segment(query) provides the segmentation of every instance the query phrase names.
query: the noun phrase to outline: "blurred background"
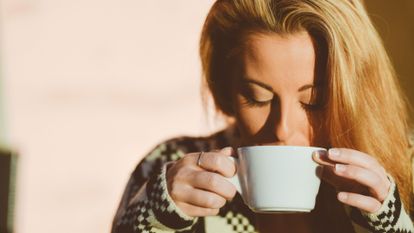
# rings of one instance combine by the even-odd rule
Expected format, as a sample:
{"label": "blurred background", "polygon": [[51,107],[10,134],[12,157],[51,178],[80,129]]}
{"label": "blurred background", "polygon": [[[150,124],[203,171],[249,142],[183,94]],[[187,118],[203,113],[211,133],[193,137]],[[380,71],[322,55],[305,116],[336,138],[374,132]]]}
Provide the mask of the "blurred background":
{"label": "blurred background", "polygon": [[[0,142],[3,148],[0,157],[0,186],[0,230],[5,232],[6,226],[18,233],[34,233],[47,232],[72,233],[109,232],[113,216],[128,178],[137,163],[151,148],[161,141],[174,136],[207,134],[218,129],[221,125],[204,116],[199,92],[200,80],[200,66],[198,56],[198,41],[203,21],[214,0],[195,1],[191,0],[166,1],[162,0],[0,0]],[[413,104],[414,42],[414,0],[391,1],[383,0],[370,0],[365,3],[383,38],[407,95]]]}

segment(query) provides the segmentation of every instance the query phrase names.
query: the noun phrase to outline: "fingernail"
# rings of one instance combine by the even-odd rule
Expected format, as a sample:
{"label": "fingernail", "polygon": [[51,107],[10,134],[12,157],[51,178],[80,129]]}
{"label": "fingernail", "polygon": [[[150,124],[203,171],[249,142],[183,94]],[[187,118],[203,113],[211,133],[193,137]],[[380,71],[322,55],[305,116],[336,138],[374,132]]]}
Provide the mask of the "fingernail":
{"label": "fingernail", "polygon": [[335,166],[335,170],[338,172],[340,172],[340,173],[345,171],[345,165],[340,164],[336,164]]}
{"label": "fingernail", "polygon": [[321,150],[319,151],[314,151],[313,153],[315,156],[323,159],[327,157],[326,155],[326,151]]}
{"label": "fingernail", "polygon": [[345,193],[341,192],[338,194],[338,199],[341,201],[346,201],[348,197],[349,196]]}
{"label": "fingernail", "polygon": [[316,162],[322,161],[321,160],[321,155],[318,151],[314,151],[313,153],[312,151],[312,159]]}
{"label": "fingernail", "polygon": [[317,159],[322,162],[327,160],[328,159],[327,152],[322,150],[318,151],[314,151],[312,154],[312,156],[316,159]]}
{"label": "fingernail", "polygon": [[321,150],[319,151],[314,151],[313,154],[312,158],[313,160],[321,165],[334,167],[336,165],[328,158],[327,153],[326,151]]}
{"label": "fingernail", "polygon": [[221,148],[221,152],[223,152],[223,153],[231,155],[233,151],[233,148],[231,147],[226,147],[222,149]]}
{"label": "fingernail", "polygon": [[341,152],[337,149],[333,148],[334,149],[329,149],[329,154],[332,158],[336,158],[339,157],[340,153]]}

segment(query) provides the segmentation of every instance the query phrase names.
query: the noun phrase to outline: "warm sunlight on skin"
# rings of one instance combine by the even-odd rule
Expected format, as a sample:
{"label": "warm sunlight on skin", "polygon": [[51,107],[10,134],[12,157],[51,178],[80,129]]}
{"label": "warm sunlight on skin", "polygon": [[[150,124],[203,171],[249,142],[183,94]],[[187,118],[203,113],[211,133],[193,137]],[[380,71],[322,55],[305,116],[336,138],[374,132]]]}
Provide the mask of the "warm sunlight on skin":
{"label": "warm sunlight on skin", "polygon": [[281,36],[277,34],[258,34],[251,36],[247,48],[244,52],[242,66],[238,82],[240,86],[236,91],[235,103],[237,124],[240,128],[242,140],[241,144],[246,145],[264,144],[309,146],[311,142],[312,130],[309,119],[309,114],[316,106],[312,99],[312,92],[314,86],[315,52],[311,37],[306,31],[294,34]]}

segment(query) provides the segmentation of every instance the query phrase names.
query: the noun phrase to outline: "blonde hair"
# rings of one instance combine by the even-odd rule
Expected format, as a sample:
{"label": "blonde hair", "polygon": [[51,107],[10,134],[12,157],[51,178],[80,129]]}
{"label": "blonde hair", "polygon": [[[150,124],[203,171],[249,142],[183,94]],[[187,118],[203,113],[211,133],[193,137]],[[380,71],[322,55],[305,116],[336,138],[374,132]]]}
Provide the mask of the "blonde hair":
{"label": "blonde hair", "polygon": [[217,111],[231,117],[233,113],[229,88],[233,85],[232,71],[236,62],[234,57],[245,44],[248,35],[256,33],[268,33],[289,34],[304,30],[310,34],[316,44],[317,62],[322,63],[321,74],[325,86],[323,90],[325,127],[330,146],[352,148],[374,156],[395,180],[398,186],[405,208],[412,211],[411,201],[412,187],[411,158],[408,152],[408,118],[406,102],[396,79],[396,75],[380,38],[370,20],[362,3],[356,0],[217,0],[211,9],[204,24],[200,42],[200,52],[204,84],[212,95]]}

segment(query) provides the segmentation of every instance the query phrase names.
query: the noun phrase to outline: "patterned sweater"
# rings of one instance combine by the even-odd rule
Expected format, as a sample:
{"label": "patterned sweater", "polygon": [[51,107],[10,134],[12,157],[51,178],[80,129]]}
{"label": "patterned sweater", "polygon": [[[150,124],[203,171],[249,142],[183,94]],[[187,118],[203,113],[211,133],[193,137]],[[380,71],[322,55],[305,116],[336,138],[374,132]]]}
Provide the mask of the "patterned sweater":
{"label": "patterned sweater", "polygon": [[[188,216],[178,208],[168,194],[166,182],[166,171],[168,163],[182,158],[187,153],[219,149],[231,145],[231,140],[233,133],[230,128],[206,137],[183,137],[172,139],[160,144],[154,149],[141,161],[133,172],[127,184],[112,225],[112,233],[131,233],[135,232],[152,233],[166,233],[170,232],[191,233],[251,233],[258,232],[258,227],[256,221],[257,215],[244,204],[242,199],[238,193],[233,200],[226,203],[217,216],[199,217]],[[394,182],[390,176],[391,186],[388,195],[384,201],[382,207],[375,213],[366,213],[357,209],[341,204],[336,198],[336,192],[334,188],[322,181],[320,189],[317,197],[315,209],[311,212],[312,226],[312,232],[353,232],[357,233],[372,232],[383,233],[387,232],[414,233],[414,226],[400,199],[398,190]]]}

